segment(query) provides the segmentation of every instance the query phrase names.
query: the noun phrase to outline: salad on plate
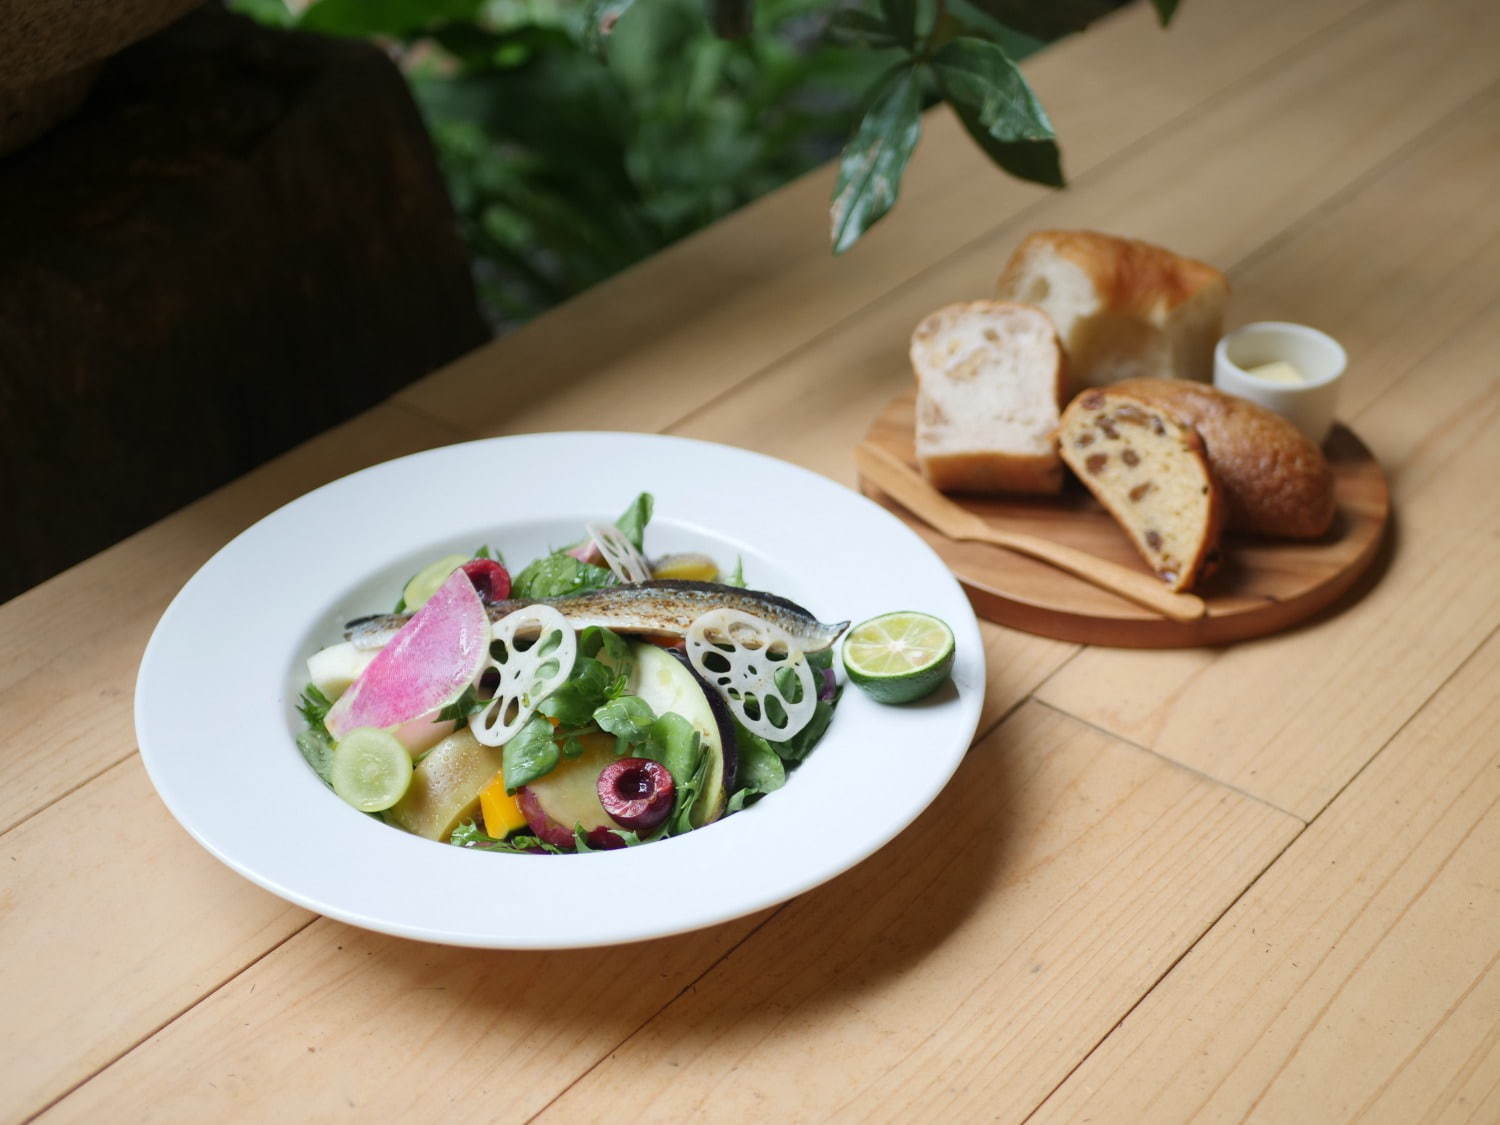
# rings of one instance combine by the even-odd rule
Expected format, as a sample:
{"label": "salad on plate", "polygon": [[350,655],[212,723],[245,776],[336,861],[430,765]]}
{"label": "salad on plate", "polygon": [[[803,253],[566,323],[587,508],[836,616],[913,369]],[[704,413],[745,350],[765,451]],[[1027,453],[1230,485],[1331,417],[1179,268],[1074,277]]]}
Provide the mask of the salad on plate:
{"label": "salad on plate", "polygon": [[[740,811],[780,786],[827,732],[840,696],[832,648],[849,623],[826,624],[784,597],[747,588],[739,564],[726,576],[714,559],[698,554],[648,558],[644,550],[653,497],[643,492],[613,524],[586,524],[581,540],[511,571],[501,553],[488,547],[435,560],[408,581],[393,612],[349,621],[342,641],[312,654],[299,710],[306,723],[297,744],[313,770],[346,802],[398,829],[462,847],[506,853],[569,853],[622,848],[692,831]],[[849,670],[862,687],[885,684],[887,697],[919,679],[928,691],[952,662],[952,634],[933,618],[922,619],[926,634],[894,613],[857,629],[862,667]],[[910,672],[920,633],[929,642],[919,674]],[[933,622],[946,638],[946,652],[930,652]]]}

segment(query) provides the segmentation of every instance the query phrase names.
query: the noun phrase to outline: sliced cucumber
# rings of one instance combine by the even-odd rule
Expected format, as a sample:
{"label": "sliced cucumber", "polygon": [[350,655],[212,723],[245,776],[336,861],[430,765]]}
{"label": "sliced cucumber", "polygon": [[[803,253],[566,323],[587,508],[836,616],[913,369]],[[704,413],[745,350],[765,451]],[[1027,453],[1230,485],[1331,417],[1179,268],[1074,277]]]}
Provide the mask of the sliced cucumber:
{"label": "sliced cucumber", "polygon": [[335,793],[355,808],[368,813],[379,812],[390,808],[400,800],[410,785],[413,769],[410,753],[389,731],[367,727],[351,730],[335,747],[329,780]]}
{"label": "sliced cucumber", "polygon": [[404,588],[402,597],[405,612],[412,613],[421,608],[446,581],[453,571],[470,560],[466,555],[450,555],[437,560],[421,570],[409,580]]}

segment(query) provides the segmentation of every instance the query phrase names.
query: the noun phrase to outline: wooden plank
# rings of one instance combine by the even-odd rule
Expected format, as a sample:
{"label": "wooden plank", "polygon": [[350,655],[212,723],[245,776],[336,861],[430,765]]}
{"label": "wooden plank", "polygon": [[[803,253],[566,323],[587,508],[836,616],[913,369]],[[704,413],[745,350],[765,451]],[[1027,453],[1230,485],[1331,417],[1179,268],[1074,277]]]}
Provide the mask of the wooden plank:
{"label": "wooden plank", "polygon": [[648,1120],[850,1119],[1021,1120],[1301,827],[1294,819],[1165,763],[1033,702],[1026,705],[970,754],[958,777],[913,831],[843,879],[790,905],[550,1106],[541,1121],[600,1120],[621,1103]]}
{"label": "wooden plank", "polygon": [[[30,865],[14,884],[24,912],[12,930],[0,912],[0,935],[12,948],[35,950],[12,981],[0,974],[0,995],[16,1012],[46,1009],[50,1018],[24,1028],[28,1049],[15,1058],[17,1105],[33,1111],[150,1035],[166,1019],[210,992],[239,965],[223,970],[226,948],[248,965],[310,917],[265,895],[215,863],[191,842],[151,794],[138,759],[132,757],[32,819],[6,838]],[[242,999],[249,1006],[270,995],[289,1008],[276,1016],[278,1028],[325,1017],[322,1006],[299,1004],[298,982],[346,974],[351,992],[328,1001],[360,1008],[349,1016],[359,1026],[378,1026],[381,1012],[401,1005],[410,985],[394,981],[389,992],[367,993],[363,970],[348,970],[367,956],[394,972],[419,949],[457,997],[490,996],[497,1006],[509,991],[529,989],[538,1020],[549,1003],[560,1013],[594,1012],[609,1001],[609,982],[630,976],[631,952],[614,957],[599,970],[586,997],[575,996],[577,965],[561,968],[553,984],[526,984],[553,960],[543,955],[493,980],[493,962],[516,956],[445,950],[364,934],[325,919],[251,971]],[[602,1019],[566,1059],[543,1055],[513,1060],[518,1068],[511,1080],[554,1093],[606,1052],[749,932],[753,920],[650,946],[652,959],[665,958],[678,966],[621,1011],[618,1022]],[[984,629],[989,685],[980,730],[988,730],[1076,648],[1059,642],[1011,643],[1016,635],[990,625]],[[101,916],[128,908],[140,933],[173,932],[173,942],[147,958],[97,956],[98,930],[84,927],[75,941],[49,946],[42,938],[57,916],[47,892],[61,885]],[[150,815],[132,817],[128,849],[118,849],[110,833],[74,833],[66,826],[118,818],[121,810],[143,807]],[[103,1024],[80,1018],[99,998],[126,990],[140,1001],[114,1010]],[[156,881],[151,899],[140,902],[133,890],[163,866],[175,870],[178,856],[192,874],[186,882]],[[450,1043],[452,1012],[433,1010],[434,1028]],[[265,901],[286,911],[269,927],[254,912]],[[332,1047],[319,1047],[315,1068],[343,1065]],[[231,899],[235,907],[199,916],[199,902]],[[474,1044],[474,1067],[494,1048],[492,1038]],[[476,1037],[494,1035],[490,1020],[469,1027]],[[529,1028],[515,1040],[523,1045],[547,1029]],[[599,955],[585,953],[558,957],[581,964]],[[184,961],[210,965],[184,978]],[[0,1060],[0,1089],[9,1089],[4,1060]],[[138,933],[123,934],[122,947],[130,948]],[[193,918],[193,925],[176,934],[182,917]],[[201,887],[216,874],[212,896]],[[349,1067],[359,1070],[357,1054],[349,1056]],[[218,1096],[204,1089],[189,1098]],[[188,952],[177,957],[179,938]]]}
{"label": "wooden plank", "polygon": [[1494,875],[1500,837],[1500,634],[1486,643],[1122,1024],[1046,1102],[1037,1120],[1490,1121],[1500,1119],[1500,887]]}
{"label": "wooden plank", "polygon": [[62,1101],[42,1121],[190,1119],[264,1121],[286,1116],[299,1121],[341,1120],[363,1114],[377,1121],[445,1119],[475,1115],[484,1120],[523,1121],[691,982],[764,919],[762,915],[676,938],[606,949],[545,953],[503,953],[411,943],[320,919]]}
{"label": "wooden plank", "polygon": [[718,1120],[789,1111],[804,1118],[843,1108],[944,1105],[960,1114],[984,1104],[1017,1118],[1037,1102],[1302,826],[1289,816],[1224,790],[1041,706],[1030,703],[979,745],[917,827],[851,873],[794,901],[687,992],[682,988],[754,928],[746,923],[646,945],[570,954],[501,955],[417,946],[318,922],[61,1103],[57,1118],[219,1115],[227,1108],[261,1120],[287,1111],[314,1118],[344,1110],[346,1099],[387,1116],[432,1116],[465,1106],[517,1120],[537,1110],[598,1059],[609,1056],[546,1116],[598,1120],[628,1104],[633,1116],[681,1118],[710,1107]]}
{"label": "wooden plank", "polygon": [[[1486,437],[1500,407],[1500,386],[1494,376],[1500,326],[1484,312],[1500,299],[1500,202],[1489,189],[1500,125],[1490,100],[1488,113],[1477,114],[1416,160],[1413,167],[1370,188],[1382,206],[1351,205],[1358,221],[1340,225],[1346,238],[1367,245],[1369,230],[1408,221],[1401,205],[1419,185],[1442,179],[1467,185],[1443,190],[1447,200],[1489,190],[1487,206],[1450,217],[1437,211],[1435,246],[1458,246],[1462,236],[1449,222],[1469,228],[1476,246],[1459,271],[1483,296],[1431,279],[1418,259],[1410,282],[1389,289],[1359,327],[1370,356],[1380,355],[1375,320],[1384,316],[1383,339],[1411,355],[1407,336],[1433,342],[1427,311],[1442,325],[1448,320],[1443,308],[1457,290],[1482,311],[1394,382],[1379,361],[1350,370],[1354,400],[1369,403],[1354,419],[1355,428],[1391,475],[1396,525],[1388,564],[1371,591],[1339,614],[1305,629],[1224,650],[1152,654],[1096,650],[1083,653],[1041,689],[1041,699],[1310,819],[1473,650],[1500,618],[1500,589],[1494,582],[1500,547],[1494,536],[1473,533],[1500,520],[1500,450]],[[1290,273],[1308,270],[1290,243],[1278,252]],[[1386,390],[1360,391],[1367,371]],[[1340,335],[1342,324],[1309,316]],[[1428,243],[1418,237],[1407,244],[1419,253]],[[1444,248],[1441,259],[1453,263],[1457,252]],[[1274,285],[1274,274],[1262,273],[1262,285]]]}
{"label": "wooden plank", "polygon": [[28,1116],[105,1065],[308,922],[313,916],[247,883],[189,840],[156,798],[138,758],[132,757],[31,819],[4,837],[5,877],[0,902],[0,1005],[8,1015],[0,1024],[0,1117],[11,1120]]}
{"label": "wooden plank", "polygon": [[[822,334],[827,328],[1029,206],[1051,198],[1045,191],[1007,178],[986,162],[949,113],[928,113],[925,138],[904,180],[901,205],[852,252],[834,259],[827,249],[827,208],[834,168],[824,167],[414,386],[397,399],[476,434],[598,426],[655,431]],[[1227,0],[1198,0],[1163,34],[1146,5],[1136,5],[1039,54],[1024,64],[1066,144],[1066,164],[1075,185],[1082,186],[1131,146],[1262,71],[1273,59],[1334,39],[1381,6],[1353,0],[1277,0],[1248,6]],[[1297,110],[1312,109],[1329,91],[1321,91]]]}
{"label": "wooden plank", "polygon": [[[993,231],[743,386],[670,427],[671,432],[757,448],[852,484],[852,448],[887,403],[912,384],[906,353],[910,331],[923,316],[948,302],[986,296],[1013,244],[1033,227],[1096,227],[1141,236],[1225,265],[1250,254],[1369,176],[1447,117],[1447,139],[1418,170],[1402,176],[1402,189],[1378,192],[1392,213],[1412,197],[1418,175],[1452,181],[1421,214],[1465,223],[1470,213],[1445,208],[1470,205],[1483,211],[1477,232],[1482,239],[1500,212],[1500,201],[1490,189],[1496,118],[1494,96],[1467,104],[1493,84],[1492,45],[1500,36],[1500,9],[1478,0],[1456,0],[1435,24],[1432,6],[1401,5],[1382,9],[1318,50],[1289,61],[1271,76],[1194,114],[1191,120],[1114,162],[1107,177],[1081,184]],[[1401,264],[1390,249],[1382,261],[1386,290],[1354,344],[1408,330],[1391,306],[1423,300],[1422,287],[1389,281]],[[1306,306],[1279,305],[1277,318],[1305,319],[1342,332],[1312,298]],[[1416,266],[1425,280],[1440,262],[1451,270],[1460,251],[1445,238],[1442,248]],[[1423,253],[1419,240],[1403,236],[1395,244],[1417,258]],[[1430,346],[1439,337],[1425,324],[1409,331]],[[1259,313],[1275,298],[1275,288],[1249,302]],[[1492,281],[1476,263],[1464,276]],[[1326,151],[1330,135],[1346,138],[1338,148]],[[1245,288],[1235,275],[1236,310]],[[1374,286],[1361,281],[1355,288],[1367,297]],[[1452,325],[1445,310],[1434,323]]]}
{"label": "wooden plank", "polygon": [[[392,406],[382,406],[319,437],[0,607],[0,707],[11,735],[9,752],[0,756],[0,833],[135,751],[132,711],[133,686],[140,654],[161,612],[189,576],[229,539],[268,512],[316,486],[370,464],[456,439],[443,425]],[[236,615],[246,607],[225,606],[226,644]],[[45,749],[29,744],[44,731]]]}

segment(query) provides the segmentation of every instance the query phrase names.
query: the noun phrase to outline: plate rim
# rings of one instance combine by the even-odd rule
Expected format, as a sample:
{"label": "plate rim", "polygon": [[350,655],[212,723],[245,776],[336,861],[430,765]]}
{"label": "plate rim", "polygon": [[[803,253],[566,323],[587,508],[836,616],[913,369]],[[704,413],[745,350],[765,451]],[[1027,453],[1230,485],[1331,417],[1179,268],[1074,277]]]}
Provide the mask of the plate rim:
{"label": "plate rim", "polygon": [[[517,950],[587,948],[637,942],[684,933],[734,920],[789,900],[832,879],[871,857],[913,823],[951,780],[973,740],[984,703],[985,656],[978,624],[961,586],[937,554],[897,518],[873,500],[831,478],[764,453],[685,436],[606,430],[568,430],[498,436],[443,445],[372,464],[324,483],[277,507],[231,538],[193,573],[163,611],[141,655],[134,694],[134,726],[139,753],[156,793],[176,821],[217,860],[265,890],[310,911],[380,933],[449,945]],[[269,526],[335,491],[359,486],[355,482],[431,459],[466,456],[469,451],[499,449],[519,444],[607,440],[702,449],[759,462],[771,469],[838,492],[887,524],[890,534],[905,538],[908,547],[930,557],[934,575],[944,576],[965,613],[956,620],[950,619],[964,656],[967,690],[954,690],[957,721],[951,736],[955,746],[913,803],[909,814],[872,832],[855,857],[834,866],[809,864],[804,877],[784,880],[773,890],[742,898],[731,912],[717,911],[710,917],[681,915],[677,922],[559,940],[556,936],[529,940],[523,935],[471,931],[445,924],[394,921],[307,891],[272,875],[206,830],[172,772],[166,752],[154,744],[159,733],[148,728],[156,703],[157,677],[181,615],[189,612],[197,589]],[[637,850],[627,849],[567,858],[568,864],[618,864]],[[469,855],[446,844],[417,840],[458,854],[463,860],[496,863],[494,855]],[[652,850],[690,845],[695,834],[652,844]],[[381,823],[379,830],[407,845],[415,839]],[[560,863],[559,857],[507,857],[507,861]],[[389,560],[370,567],[371,576],[395,564]],[[738,817],[714,825],[714,831],[731,825]],[[430,534],[434,540],[444,533],[439,527]],[[685,513],[685,523],[698,514]]]}

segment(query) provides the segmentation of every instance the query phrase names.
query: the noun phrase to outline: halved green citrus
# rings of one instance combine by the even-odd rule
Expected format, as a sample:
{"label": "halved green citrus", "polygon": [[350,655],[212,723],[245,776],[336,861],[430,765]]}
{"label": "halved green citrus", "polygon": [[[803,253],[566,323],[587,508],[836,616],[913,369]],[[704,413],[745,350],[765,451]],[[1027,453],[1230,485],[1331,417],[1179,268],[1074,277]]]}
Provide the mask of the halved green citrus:
{"label": "halved green citrus", "polygon": [[389,809],[399,801],[410,785],[413,769],[410,753],[390,732],[363,726],[350,731],[335,745],[330,772],[330,782],[336,794],[359,810],[371,813]]}
{"label": "halved green citrus", "polygon": [[952,631],[942,620],[910,610],[880,615],[856,626],[848,635],[843,646],[843,661],[849,680],[880,703],[908,703],[929,695],[948,678],[955,657],[955,643]]}

